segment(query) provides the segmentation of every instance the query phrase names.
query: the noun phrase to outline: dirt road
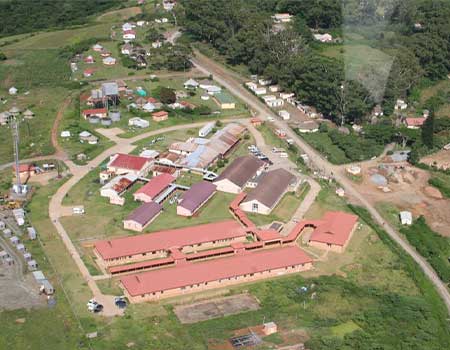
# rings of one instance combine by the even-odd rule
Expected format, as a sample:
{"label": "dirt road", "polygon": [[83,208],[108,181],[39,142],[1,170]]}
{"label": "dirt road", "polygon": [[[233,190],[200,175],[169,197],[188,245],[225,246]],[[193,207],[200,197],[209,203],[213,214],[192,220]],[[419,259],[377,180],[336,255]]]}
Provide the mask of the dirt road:
{"label": "dirt road", "polygon": [[295,142],[309,157],[314,166],[326,174],[333,177],[343,187],[347,194],[359,202],[362,206],[366,208],[378,224],[382,226],[393,240],[398,244],[416,261],[428,278],[432,281],[445,303],[450,314],[450,294],[445,285],[439,278],[436,273],[420,254],[393,229],[382,217],[371,203],[361,194],[357,191],[349,179],[340,172],[340,168],[331,164],[319,153],[308,144],[294,132],[289,127],[286,123],[278,119],[278,116],[274,113],[253,95],[242,86],[244,79],[235,73],[225,68],[196,51],[196,57],[192,60],[195,66],[206,75],[212,74],[215,80],[241,99],[263,119],[266,120],[268,116],[273,117],[275,126],[286,131],[287,137],[292,138]]}

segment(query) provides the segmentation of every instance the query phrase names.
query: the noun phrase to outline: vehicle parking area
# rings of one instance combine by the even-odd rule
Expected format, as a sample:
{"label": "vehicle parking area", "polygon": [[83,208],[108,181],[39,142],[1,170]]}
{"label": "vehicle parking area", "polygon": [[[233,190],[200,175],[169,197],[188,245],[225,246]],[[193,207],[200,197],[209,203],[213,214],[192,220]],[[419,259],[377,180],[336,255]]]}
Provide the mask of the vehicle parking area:
{"label": "vehicle parking area", "polygon": [[174,307],[174,311],[181,323],[194,323],[211,319],[218,318],[243,312],[252,311],[259,309],[259,303],[253,296],[246,294],[242,294],[234,296],[200,302],[192,304]]}

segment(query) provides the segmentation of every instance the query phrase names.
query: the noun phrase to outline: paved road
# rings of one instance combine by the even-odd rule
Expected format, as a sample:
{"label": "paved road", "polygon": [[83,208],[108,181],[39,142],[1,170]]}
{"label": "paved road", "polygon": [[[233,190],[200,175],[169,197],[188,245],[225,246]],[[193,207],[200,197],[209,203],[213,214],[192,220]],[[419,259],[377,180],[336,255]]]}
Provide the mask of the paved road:
{"label": "paved road", "polygon": [[382,217],[371,203],[361,194],[354,188],[352,183],[345,175],[341,173],[340,168],[331,164],[320,154],[295,133],[290,128],[286,122],[279,120],[277,115],[267,107],[257,98],[248,91],[242,86],[243,78],[206,57],[197,51],[196,56],[192,61],[196,67],[206,75],[212,74],[215,80],[241,99],[263,119],[265,120],[270,116],[275,118],[274,124],[278,128],[285,130],[288,137],[293,139],[295,142],[309,157],[314,166],[326,174],[333,177],[344,189],[346,193],[358,201],[361,205],[367,209],[377,223],[383,227],[392,239],[396,242],[414,259],[434,285],[445,303],[450,314],[450,294],[444,283],[440,279],[434,270],[419,253],[394,230]]}

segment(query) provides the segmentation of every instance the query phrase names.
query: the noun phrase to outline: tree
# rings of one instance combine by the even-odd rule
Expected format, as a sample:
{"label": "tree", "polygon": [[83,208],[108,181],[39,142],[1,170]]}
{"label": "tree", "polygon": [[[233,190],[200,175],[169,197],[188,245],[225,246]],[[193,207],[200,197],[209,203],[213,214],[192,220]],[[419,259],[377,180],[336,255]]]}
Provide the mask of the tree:
{"label": "tree", "polygon": [[0,61],[3,61],[7,59],[7,57],[4,53],[0,51]]}
{"label": "tree", "polygon": [[434,147],[434,111],[430,111],[430,115],[428,117],[425,121],[422,127],[422,143],[430,149]]}
{"label": "tree", "polygon": [[165,87],[161,87],[159,94],[160,94],[160,99],[162,103],[167,104],[171,104],[176,102],[176,96],[175,92],[171,89]]}

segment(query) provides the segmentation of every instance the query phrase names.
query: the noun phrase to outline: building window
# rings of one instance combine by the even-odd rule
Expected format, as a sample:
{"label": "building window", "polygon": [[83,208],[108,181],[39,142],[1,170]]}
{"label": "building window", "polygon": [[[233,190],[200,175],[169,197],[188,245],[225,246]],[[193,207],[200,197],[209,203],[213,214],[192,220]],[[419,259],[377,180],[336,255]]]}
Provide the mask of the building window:
{"label": "building window", "polygon": [[258,204],[259,203],[253,203],[252,206],[252,211],[254,212],[258,212],[259,207]]}

